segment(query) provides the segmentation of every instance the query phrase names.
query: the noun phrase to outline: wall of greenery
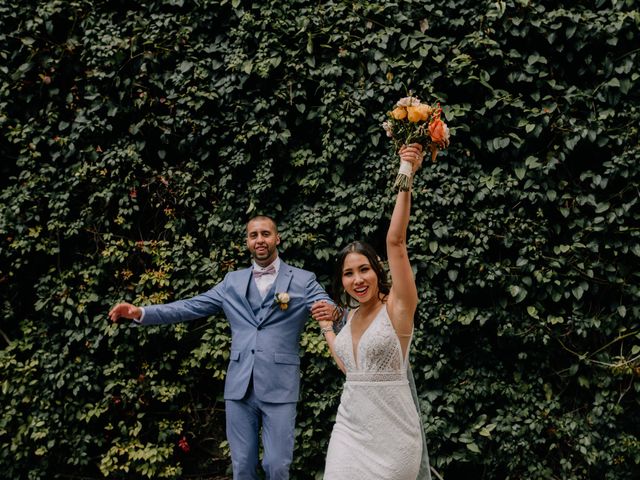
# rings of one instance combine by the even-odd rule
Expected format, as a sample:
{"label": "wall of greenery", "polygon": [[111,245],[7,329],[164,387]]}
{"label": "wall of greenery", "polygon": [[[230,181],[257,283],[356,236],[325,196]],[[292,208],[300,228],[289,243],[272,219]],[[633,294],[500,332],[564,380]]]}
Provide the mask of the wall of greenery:
{"label": "wall of greenery", "polygon": [[[452,133],[451,147],[417,177],[409,244],[420,295],[413,363],[433,465],[445,479],[633,479],[640,470],[640,211],[638,203],[640,178],[640,6],[632,0],[542,1],[527,0],[365,1],[64,0],[0,2],[0,477],[13,479],[88,478],[209,478],[228,467],[222,391],[230,338],[223,316],[167,327],[138,328],[110,324],[105,313],[115,302],[156,303],[198,294],[219,282],[227,271],[248,265],[242,234],[245,220],[257,212],[273,215],[281,221],[283,259],[313,271],[328,287],[335,251],[352,239],[366,239],[380,248],[391,210],[396,163],[380,125],[395,102],[410,90],[426,101],[440,101]],[[293,479],[319,478],[342,383],[311,321],[303,339],[303,391],[299,409]]]}

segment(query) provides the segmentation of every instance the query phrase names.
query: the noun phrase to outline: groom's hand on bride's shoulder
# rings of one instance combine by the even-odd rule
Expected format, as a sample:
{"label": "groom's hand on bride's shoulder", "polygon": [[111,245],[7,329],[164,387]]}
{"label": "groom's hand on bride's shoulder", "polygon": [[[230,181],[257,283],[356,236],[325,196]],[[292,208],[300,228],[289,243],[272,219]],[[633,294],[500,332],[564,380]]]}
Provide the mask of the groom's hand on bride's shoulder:
{"label": "groom's hand on bride's shoulder", "polygon": [[108,315],[110,320],[115,323],[121,322],[125,319],[134,320],[139,320],[142,314],[142,310],[134,305],[124,302],[116,305],[109,311]]}

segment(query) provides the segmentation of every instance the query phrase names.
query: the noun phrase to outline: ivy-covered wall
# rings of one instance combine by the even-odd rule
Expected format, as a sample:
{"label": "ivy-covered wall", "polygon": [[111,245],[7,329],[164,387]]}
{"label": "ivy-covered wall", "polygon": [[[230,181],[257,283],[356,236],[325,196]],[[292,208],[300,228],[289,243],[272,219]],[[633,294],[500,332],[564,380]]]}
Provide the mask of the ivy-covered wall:
{"label": "ivy-covered wall", "polygon": [[[396,162],[380,124],[393,104],[410,90],[428,102],[440,101],[452,133],[451,147],[416,178],[409,244],[421,298],[412,357],[433,465],[445,479],[634,479],[640,470],[640,278],[639,145],[640,105],[640,9],[634,0],[542,1],[527,0],[363,1],[64,0],[0,2],[0,476],[4,478],[210,478],[228,467],[222,386],[228,356],[229,330],[222,316],[169,327],[139,328],[110,324],[105,314],[115,302],[156,303],[194,295],[219,282],[227,271],[248,265],[242,232],[247,217],[262,212],[280,220],[283,259],[311,270],[328,286],[335,252],[348,241],[361,238],[381,247],[391,210]],[[293,479],[319,478],[342,383],[311,320],[303,339],[303,391],[299,411]]]}

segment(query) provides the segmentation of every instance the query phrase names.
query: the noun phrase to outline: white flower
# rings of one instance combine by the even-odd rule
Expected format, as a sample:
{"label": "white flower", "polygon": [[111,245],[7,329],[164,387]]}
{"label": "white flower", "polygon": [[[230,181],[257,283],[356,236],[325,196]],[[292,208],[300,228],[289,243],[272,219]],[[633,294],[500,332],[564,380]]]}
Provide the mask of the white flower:
{"label": "white flower", "polygon": [[402,107],[415,106],[420,104],[420,102],[418,98],[411,96],[406,97],[402,98],[396,103],[396,107]]}
{"label": "white flower", "polygon": [[282,293],[277,293],[275,294],[274,303],[275,304],[279,306],[281,310],[285,310],[288,308],[288,304],[290,300],[290,297],[288,293],[284,292]]}
{"label": "white flower", "polygon": [[390,123],[387,121],[386,121],[382,123],[382,126],[386,133],[388,138],[393,138],[392,129]]}

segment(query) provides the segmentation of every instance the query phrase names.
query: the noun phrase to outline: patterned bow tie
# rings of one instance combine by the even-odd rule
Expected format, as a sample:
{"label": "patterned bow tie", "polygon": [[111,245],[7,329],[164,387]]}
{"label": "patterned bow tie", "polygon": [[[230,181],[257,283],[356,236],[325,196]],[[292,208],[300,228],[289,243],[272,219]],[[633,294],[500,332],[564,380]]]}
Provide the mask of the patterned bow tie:
{"label": "patterned bow tie", "polygon": [[253,275],[255,278],[259,278],[263,276],[264,275],[272,275],[276,273],[276,271],[275,266],[272,264],[267,267],[263,269],[259,270],[258,270],[254,267],[253,271]]}

